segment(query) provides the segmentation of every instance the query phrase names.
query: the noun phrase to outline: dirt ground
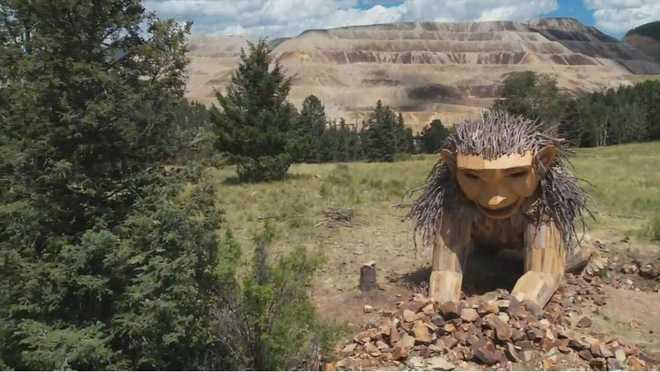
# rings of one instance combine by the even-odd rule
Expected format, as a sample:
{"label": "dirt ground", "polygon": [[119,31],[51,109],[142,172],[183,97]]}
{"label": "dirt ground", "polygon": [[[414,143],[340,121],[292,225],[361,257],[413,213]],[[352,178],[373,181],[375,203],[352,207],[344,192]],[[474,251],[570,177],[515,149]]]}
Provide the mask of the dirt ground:
{"label": "dirt ground", "polygon": [[[406,209],[393,207],[390,214],[376,216],[370,220],[357,217],[351,227],[339,227],[328,229],[322,244],[328,262],[314,289],[314,296],[322,316],[346,322],[354,333],[364,328],[366,323],[373,322],[383,312],[398,312],[396,304],[418,293],[426,294],[428,277],[430,273],[430,253],[416,249],[412,241],[410,223],[403,220]],[[640,267],[650,264],[655,271],[660,270],[660,246],[650,243],[643,243],[621,236],[600,234],[589,238],[585,245],[592,245],[602,268],[596,274],[606,298],[606,303],[578,302],[570,314],[576,323],[580,317],[589,317],[593,321],[589,331],[591,335],[606,339],[616,337],[627,344],[636,345],[650,358],[660,360],[660,277],[649,279],[640,275]],[[476,255],[470,258],[464,284],[464,292],[466,296],[478,295],[499,288],[510,290],[522,272],[522,263],[519,258],[509,255],[498,257]],[[376,262],[379,289],[362,294],[358,289],[359,271],[362,264],[372,260]],[[370,313],[363,312],[365,305],[373,306],[374,311]]]}

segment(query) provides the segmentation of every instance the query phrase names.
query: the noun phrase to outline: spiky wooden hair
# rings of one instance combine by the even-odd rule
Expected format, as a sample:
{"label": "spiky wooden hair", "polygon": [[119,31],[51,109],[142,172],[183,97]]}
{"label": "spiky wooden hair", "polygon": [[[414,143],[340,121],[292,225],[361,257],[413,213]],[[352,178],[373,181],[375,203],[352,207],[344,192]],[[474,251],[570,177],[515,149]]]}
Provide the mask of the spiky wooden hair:
{"label": "spiky wooden hair", "polygon": [[[453,154],[478,155],[488,160],[515,153],[521,154],[531,150],[535,157],[534,165],[541,176],[536,198],[525,212],[539,225],[543,219],[551,219],[560,231],[566,247],[572,248],[576,244],[568,244],[578,240],[577,223],[584,227],[584,217],[591,214],[587,206],[588,196],[579,185],[569,168],[570,164],[567,158],[572,153],[568,150],[566,140],[554,137],[554,130],[546,128],[540,123],[504,112],[484,112],[479,119],[466,121],[456,124],[443,149]],[[463,208],[469,202],[464,196],[449,165],[441,158],[435,165],[428,177],[420,195],[413,204],[407,216],[415,221],[414,231],[415,239],[420,231],[424,245],[434,240],[446,218],[475,220],[480,215],[472,208]],[[548,146],[554,146],[558,151],[554,160],[547,169],[536,157],[539,151]]]}

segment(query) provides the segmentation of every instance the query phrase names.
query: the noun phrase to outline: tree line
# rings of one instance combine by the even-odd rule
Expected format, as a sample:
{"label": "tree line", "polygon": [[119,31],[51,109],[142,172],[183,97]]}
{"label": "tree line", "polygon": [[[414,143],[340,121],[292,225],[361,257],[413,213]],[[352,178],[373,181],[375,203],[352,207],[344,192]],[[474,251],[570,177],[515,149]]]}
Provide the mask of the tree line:
{"label": "tree line", "polygon": [[602,146],[636,142],[660,140],[660,81],[645,81],[634,85],[608,89],[602,92],[585,93],[575,96],[561,90],[554,76],[527,71],[512,73],[506,78],[501,89],[502,98],[496,101],[493,108],[507,111],[539,120],[548,125],[557,127],[560,134],[571,141],[575,146],[586,147]]}

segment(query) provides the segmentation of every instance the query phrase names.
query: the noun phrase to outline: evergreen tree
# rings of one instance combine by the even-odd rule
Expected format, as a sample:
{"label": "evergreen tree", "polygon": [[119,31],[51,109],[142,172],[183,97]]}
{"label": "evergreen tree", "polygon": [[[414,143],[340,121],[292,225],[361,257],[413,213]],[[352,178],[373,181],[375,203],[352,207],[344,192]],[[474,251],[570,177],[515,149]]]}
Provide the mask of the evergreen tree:
{"label": "evergreen tree", "polygon": [[365,156],[370,161],[386,161],[390,162],[394,160],[394,155],[396,151],[396,146],[394,133],[396,133],[397,120],[393,112],[389,106],[383,106],[382,101],[378,100],[377,104],[374,110],[370,115],[367,122],[367,126],[363,133],[365,148]]}
{"label": "evergreen tree", "polygon": [[434,119],[430,124],[424,127],[422,131],[420,136],[422,151],[426,153],[436,153],[443,145],[445,141],[449,134],[448,129],[444,127],[440,119]]}
{"label": "evergreen tree", "polygon": [[410,128],[406,128],[403,116],[400,112],[397,117],[396,123],[394,127],[394,131],[393,136],[395,144],[395,153],[412,153],[414,148],[412,129]]}
{"label": "evergreen tree", "polygon": [[240,64],[234,72],[226,94],[216,93],[219,107],[211,107],[211,119],[215,126],[217,137],[216,148],[221,151],[231,155],[237,166],[239,180],[253,182],[284,179],[295,155],[297,136],[300,132],[295,119],[295,109],[286,99],[290,89],[290,79],[286,77],[277,62],[271,67],[272,58],[270,48],[264,39],[255,44],[250,43],[247,52],[242,50]]}
{"label": "evergreen tree", "polygon": [[315,95],[309,95],[303,102],[299,118],[299,125],[302,132],[298,140],[301,143],[303,156],[302,160],[308,162],[321,162],[321,139],[325,131],[327,125],[327,121],[324,107],[320,100]]}
{"label": "evergreen tree", "polygon": [[213,337],[215,300],[220,292],[216,275],[221,250],[215,235],[221,216],[214,206],[215,192],[204,186],[195,187],[188,201],[180,195],[180,182],[158,176],[159,164],[177,148],[174,119],[185,88],[185,43],[190,27],[159,20],[145,12],[140,0],[0,0],[0,180],[0,358],[5,365],[15,369],[221,369],[224,352]]}

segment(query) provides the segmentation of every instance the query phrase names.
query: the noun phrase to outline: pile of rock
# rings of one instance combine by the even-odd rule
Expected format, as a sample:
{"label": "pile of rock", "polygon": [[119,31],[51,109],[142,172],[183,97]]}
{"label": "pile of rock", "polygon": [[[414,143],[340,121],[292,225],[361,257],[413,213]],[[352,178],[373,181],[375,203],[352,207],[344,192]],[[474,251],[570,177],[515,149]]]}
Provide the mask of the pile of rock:
{"label": "pile of rock", "polygon": [[639,349],[624,344],[618,339],[601,339],[587,334],[592,321],[584,316],[571,325],[571,318],[576,319],[571,310],[580,300],[603,304],[604,299],[597,286],[587,285],[582,277],[569,276],[566,284],[551,300],[544,310],[531,303],[519,302],[505,291],[498,290],[479,296],[439,305],[418,294],[407,300],[397,303],[398,311],[379,311],[380,318],[367,324],[364,330],[337,350],[341,359],[328,367],[337,369],[402,368],[444,370],[487,367],[498,369],[511,369],[516,365],[528,369],[570,368],[615,369],[646,369],[652,367],[640,357]]}

